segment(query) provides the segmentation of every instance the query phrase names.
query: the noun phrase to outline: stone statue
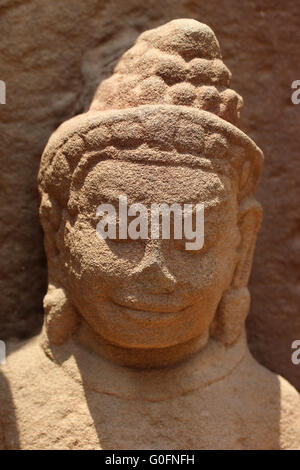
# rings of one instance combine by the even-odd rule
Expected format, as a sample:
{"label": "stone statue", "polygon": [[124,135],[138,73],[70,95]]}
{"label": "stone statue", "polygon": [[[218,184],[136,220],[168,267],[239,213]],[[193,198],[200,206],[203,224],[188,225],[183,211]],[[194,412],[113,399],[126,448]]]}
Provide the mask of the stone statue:
{"label": "stone statue", "polygon": [[[298,393],[288,382],[256,363],[248,351],[244,324],[250,301],[248,283],[256,237],[260,225],[262,209],[254,196],[264,158],[261,150],[238,128],[242,98],[229,87],[231,74],[222,61],[218,41],[210,28],[194,20],[180,19],[142,34],[132,48],[120,60],[112,77],[100,83],[89,111],[61,125],[51,137],[42,157],[39,178],[41,200],[40,215],[45,234],[45,244],[48,261],[49,284],[44,303],[46,316],[42,334],[11,353],[2,369],[6,386],[2,385],[1,414],[3,448],[42,449],[295,449],[300,447],[300,403]],[[129,202],[149,208],[151,204],[204,204],[204,246],[198,250],[186,250],[185,240],[174,237],[101,238],[97,235],[98,207],[104,203],[116,206],[121,195]]]}

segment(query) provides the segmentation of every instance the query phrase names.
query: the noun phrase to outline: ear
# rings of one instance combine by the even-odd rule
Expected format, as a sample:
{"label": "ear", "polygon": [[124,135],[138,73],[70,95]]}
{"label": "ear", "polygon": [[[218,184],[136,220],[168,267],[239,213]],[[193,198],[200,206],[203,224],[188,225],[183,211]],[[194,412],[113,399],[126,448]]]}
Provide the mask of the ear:
{"label": "ear", "polygon": [[79,317],[75,309],[69,300],[64,285],[64,281],[63,262],[61,254],[62,240],[62,233],[64,226],[62,223],[62,212],[56,202],[50,199],[47,193],[43,191],[40,209],[40,217],[44,232],[44,243],[47,256],[48,270],[48,290],[43,302],[45,315],[44,322],[44,344],[61,344],[67,340],[76,330],[79,322]]}
{"label": "ear", "polygon": [[241,239],[238,249],[238,262],[234,274],[231,288],[242,288],[247,286],[251,272],[253,257],[257,235],[261,224],[262,216],[262,206],[253,198],[247,198],[241,202],[238,217],[238,223]]}
{"label": "ear", "polygon": [[45,314],[44,329],[49,344],[56,344],[56,345],[64,343],[77,329],[79,319],[78,315],[73,306],[68,299],[65,290],[61,287],[48,283],[48,290],[43,302]]}
{"label": "ear", "polygon": [[230,288],[224,293],[220,302],[213,322],[211,326],[210,333],[213,338],[228,346],[234,343],[239,337],[243,329],[245,320],[249,310],[250,304],[250,294],[247,286],[251,270],[253,256],[257,234],[260,227],[262,215],[262,209],[259,203],[252,198],[242,201],[240,206],[238,223],[241,237],[240,244],[238,248],[238,260]]}

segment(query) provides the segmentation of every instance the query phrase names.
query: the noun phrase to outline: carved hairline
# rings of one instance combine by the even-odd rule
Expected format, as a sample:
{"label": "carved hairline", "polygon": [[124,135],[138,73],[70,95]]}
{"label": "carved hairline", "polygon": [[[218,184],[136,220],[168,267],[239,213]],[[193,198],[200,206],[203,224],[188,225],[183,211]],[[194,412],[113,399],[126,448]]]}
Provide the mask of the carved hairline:
{"label": "carved hairline", "polygon": [[[242,167],[247,161],[249,186],[245,192],[254,194],[260,176],[263,158],[262,152],[250,138],[235,126],[207,111],[201,111],[183,106],[165,105],[149,105],[131,109],[91,112],[73,118],[61,125],[49,140],[42,157],[39,175],[39,188],[41,192],[54,193],[60,188],[59,192],[68,192],[73,178],[75,170],[81,161],[81,157],[88,152],[94,153],[109,148],[113,148],[117,151],[134,150],[144,144],[149,144],[157,150],[195,156],[203,157],[208,161],[223,161],[235,167]],[[68,201],[68,194],[65,194],[64,201]],[[223,155],[217,155],[220,150]]]}

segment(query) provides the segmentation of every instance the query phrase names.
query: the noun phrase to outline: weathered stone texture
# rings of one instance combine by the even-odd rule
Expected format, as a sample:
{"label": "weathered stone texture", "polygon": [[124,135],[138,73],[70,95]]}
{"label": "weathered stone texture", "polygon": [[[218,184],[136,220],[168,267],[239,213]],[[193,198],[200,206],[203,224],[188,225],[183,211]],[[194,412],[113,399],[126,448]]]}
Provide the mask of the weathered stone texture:
{"label": "weathered stone texture", "polygon": [[149,1],[144,5],[138,0],[119,1],[79,0],[41,2],[37,0],[2,0],[0,4],[0,79],[7,83],[7,104],[0,107],[1,159],[0,245],[1,275],[0,338],[27,336],[37,332],[41,324],[42,302],[46,284],[46,270],[41,231],[38,219],[38,199],[36,178],[41,154],[49,136],[60,123],[87,108],[99,81],[109,76],[122,53],[130,47],[141,32],[176,18],[184,17],[196,19],[212,27],[220,41],[224,61],[233,74],[232,86],[244,99],[245,106],[242,116],[242,127],[265,152],[265,168],[258,196],[264,208],[264,220],[258,240],[251,282],[252,307],[248,322],[249,341],[252,351],[259,361],[300,387],[300,368],[291,363],[291,344],[294,339],[300,339],[299,238],[299,187],[300,108],[291,103],[291,82],[299,78],[300,11],[297,2],[264,1],[242,2],[235,0],[202,2],[196,1]]}

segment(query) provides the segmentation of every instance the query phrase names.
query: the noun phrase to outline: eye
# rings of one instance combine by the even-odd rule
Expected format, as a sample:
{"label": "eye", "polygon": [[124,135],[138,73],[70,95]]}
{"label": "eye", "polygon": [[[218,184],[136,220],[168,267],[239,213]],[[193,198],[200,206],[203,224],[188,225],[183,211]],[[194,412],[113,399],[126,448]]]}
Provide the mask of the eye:
{"label": "eye", "polygon": [[129,238],[123,239],[125,238],[120,238],[117,232],[117,234],[116,238],[108,238],[109,241],[115,243],[126,245],[134,243],[140,243],[144,244],[145,241],[144,240],[139,238],[140,239],[132,239],[128,237]]}
{"label": "eye", "polygon": [[213,247],[217,242],[218,238],[218,234],[209,232],[205,235],[204,239],[204,243],[201,249],[186,249],[186,243],[194,242],[194,240],[189,240],[184,237],[181,239],[174,239],[174,249],[182,251],[191,254],[197,255],[198,254],[203,254],[209,249]]}
{"label": "eye", "polygon": [[192,243],[195,241],[193,240],[188,240],[185,238],[181,239],[175,239],[174,242],[174,248],[181,251],[192,254],[196,254],[203,253],[206,249],[205,242],[201,249],[197,249],[195,250],[186,248],[186,243]]}

